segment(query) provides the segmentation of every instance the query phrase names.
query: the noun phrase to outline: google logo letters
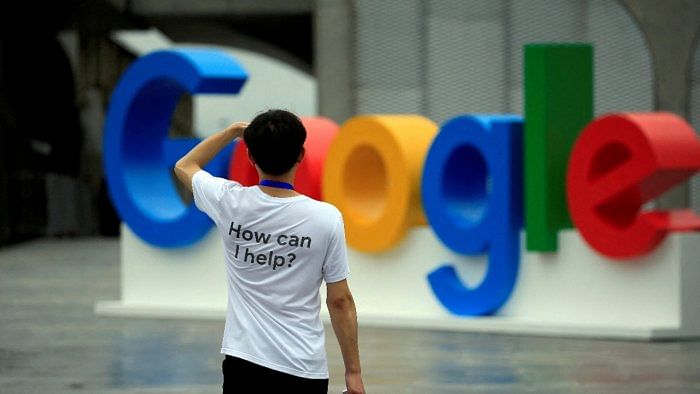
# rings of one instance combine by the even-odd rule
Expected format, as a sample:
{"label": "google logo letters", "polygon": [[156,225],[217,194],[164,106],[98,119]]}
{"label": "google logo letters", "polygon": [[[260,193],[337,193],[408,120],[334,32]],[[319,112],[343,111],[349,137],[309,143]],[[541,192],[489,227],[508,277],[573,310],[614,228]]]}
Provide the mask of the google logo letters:
{"label": "google logo letters", "polygon": [[[299,192],[333,203],[344,213],[348,243],[357,250],[374,254],[397,247],[410,227],[429,224],[446,248],[463,255],[488,254],[488,268],[482,283],[472,288],[463,285],[453,266],[444,262],[427,276],[433,292],[442,305],[456,315],[483,315],[493,313],[507,301],[517,280],[520,257],[520,232],[525,227],[528,251],[557,252],[557,230],[575,226],[591,248],[612,259],[623,262],[652,251],[669,232],[700,230],[700,218],[690,210],[653,211],[641,209],[644,204],[694,174],[700,167],[700,144],[693,130],[683,119],[669,113],[616,113],[593,119],[593,82],[592,47],[581,44],[543,44],[525,46],[525,122],[521,116],[500,114],[458,115],[439,126],[420,115],[365,115],[353,117],[340,126],[327,118],[302,117],[308,132],[307,155],[298,172],[296,183]],[[199,241],[211,228],[212,222],[192,205],[183,204],[170,174],[175,161],[199,141],[195,139],[168,139],[168,128],[179,97],[183,94],[238,94],[249,75],[230,55],[217,50],[179,49],[155,52],[137,60],[124,74],[112,96],[104,137],[104,162],[111,198],[123,221],[145,242],[162,248],[183,247]],[[246,159],[243,142],[220,154],[208,167],[209,172],[250,185],[257,183],[257,175]]]}

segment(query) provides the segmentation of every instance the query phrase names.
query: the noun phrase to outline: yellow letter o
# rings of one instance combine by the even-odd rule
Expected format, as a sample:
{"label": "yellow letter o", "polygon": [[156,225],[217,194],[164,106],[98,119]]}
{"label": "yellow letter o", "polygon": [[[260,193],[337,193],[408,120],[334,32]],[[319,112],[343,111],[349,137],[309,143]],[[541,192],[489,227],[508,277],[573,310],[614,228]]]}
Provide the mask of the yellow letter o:
{"label": "yellow letter o", "polygon": [[330,146],[324,168],[322,188],[324,200],[335,205],[343,213],[346,226],[346,237],[349,245],[361,251],[376,252],[390,249],[402,239],[410,226],[427,224],[422,207],[420,185],[425,156],[438,130],[437,124],[426,118],[416,115],[370,115],[353,117],[345,123]]}

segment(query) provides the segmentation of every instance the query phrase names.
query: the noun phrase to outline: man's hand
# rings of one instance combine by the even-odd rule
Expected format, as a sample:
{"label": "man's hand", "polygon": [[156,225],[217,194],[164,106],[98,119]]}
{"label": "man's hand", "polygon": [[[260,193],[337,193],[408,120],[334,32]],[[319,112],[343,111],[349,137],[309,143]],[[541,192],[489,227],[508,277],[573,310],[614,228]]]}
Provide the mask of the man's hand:
{"label": "man's hand", "polygon": [[242,138],[245,130],[248,126],[250,122],[234,122],[225,129],[224,131],[230,133],[232,140],[236,138]]}
{"label": "man's hand", "polygon": [[345,373],[346,388],[348,394],[365,394],[365,391],[360,372],[354,373]]}
{"label": "man's hand", "polygon": [[176,163],[175,168],[175,173],[178,178],[187,189],[191,191],[193,175],[204,167],[211,159],[236,138],[240,138],[249,124],[248,122],[234,122],[226,128],[206,138],[191,150]]}

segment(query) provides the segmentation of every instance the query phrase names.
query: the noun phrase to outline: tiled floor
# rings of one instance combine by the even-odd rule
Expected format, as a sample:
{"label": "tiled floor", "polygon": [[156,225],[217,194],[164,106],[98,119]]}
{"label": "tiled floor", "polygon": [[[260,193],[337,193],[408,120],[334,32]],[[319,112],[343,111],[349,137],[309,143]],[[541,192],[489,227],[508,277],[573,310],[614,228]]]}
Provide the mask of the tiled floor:
{"label": "tiled floor", "polygon": [[[220,393],[220,341],[222,321],[128,319],[96,316],[93,311],[95,301],[117,299],[119,291],[118,241],[114,239],[80,239],[76,240],[41,240],[0,249],[0,393]],[[370,328],[362,327],[360,333],[364,377],[368,393],[465,393],[470,392],[509,393],[531,392],[536,393],[700,393],[700,341],[647,343],[585,340]],[[331,393],[340,393],[343,385],[342,362],[332,331],[328,328],[328,352],[331,371]]]}

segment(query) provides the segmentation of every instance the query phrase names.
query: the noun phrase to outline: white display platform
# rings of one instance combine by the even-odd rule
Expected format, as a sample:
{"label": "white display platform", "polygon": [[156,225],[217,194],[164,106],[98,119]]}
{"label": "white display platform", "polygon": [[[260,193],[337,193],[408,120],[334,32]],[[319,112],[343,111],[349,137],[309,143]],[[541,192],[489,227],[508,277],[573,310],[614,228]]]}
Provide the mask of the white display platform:
{"label": "white display platform", "polygon": [[[657,250],[641,259],[619,263],[604,258],[588,247],[575,230],[561,231],[558,253],[535,253],[523,251],[519,278],[511,297],[495,317],[458,317],[445,310],[431,292],[425,275],[445,262],[452,262],[467,285],[476,285],[485,273],[486,256],[468,257],[453,254],[440,243],[428,226],[411,230],[398,248],[379,254],[367,254],[350,250],[351,277],[349,283],[356,301],[360,325],[472,331],[496,333],[635,339],[644,340],[700,337],[700,233],[672,234]],[[121,244],[121,301],[98,302],[96,312],[103,315],[223,319],[226,300],[222,247],[216,231],[211,231],[204,240],[188,248],[176,249],[159,249],[144,243],[123,224]]]}

